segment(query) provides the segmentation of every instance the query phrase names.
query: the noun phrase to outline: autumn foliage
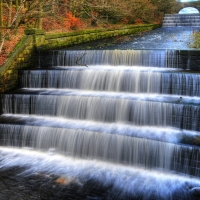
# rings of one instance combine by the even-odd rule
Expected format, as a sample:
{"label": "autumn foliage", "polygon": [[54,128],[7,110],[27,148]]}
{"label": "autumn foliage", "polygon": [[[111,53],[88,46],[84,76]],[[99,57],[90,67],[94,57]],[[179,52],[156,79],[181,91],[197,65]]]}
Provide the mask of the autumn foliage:
{"label": "autumn foliage", "polygon": [[[0,34],[1,38],[0,39],[0,66],[4,63],[10,52],[12,52],[15,46],[24,35],[23,30],[33,28],[41,28],[48,32],[60,32],[71,31],[79,29],[88,29],[96,27],[96,26],[105,28],[114,27],[112,26],[118,27],[124,24],[158,23],[161,23],[164,13],[174,13],[178,4],[176,0],[124,0],[126,1],[118,0],[105,0],[101,1],[97,0],[90,1],[82,0],[58,0],[54,1],[50,0],[41,1],[35,0],[28,1],[24,0],[20,1],[18,0],[14,1],[4,0],[2,2],[3,9],[2,16],[2,26],[4,27],[3,34]],[[5,38],[1,36],[5,34]],[[13,22],[14,18],[17,21]]]}
{"label": "autumn foliage", "polygon": [[142,24],[144,22],[140,19],[138,17],[135,21],[135,24]]}
{"label": "autumn foliage", "polygon": [[66,15],[65,24],[66,28],[74,30],[81,28],[83,28],[84,24],[80,19],[74,16],[73,16],[71,12],[67,12]]}
{"label": "autumn foliage", "polygon": [[22,27],[20,27],[17,32],[18,33],[11,33],[13,32],[9,33],[12,34],[12,37],[10,37],[8,36],[7,41],[6,39],[1,53],[0,54],[0,66],[4,64],[5,61],[8,56],[14,49],[18,42],[20,41],[24,34],[24,28]]}
{"label": "autumn foliage", "polygon": [[48,17],[44,17],[42,21],[42,27],[45,31],[49,32],[53,32],[57,31],[58,32],[62,32],[67,31],[67,29],[65,25],[64,19],[62,18],[55,18],[50,16]]}

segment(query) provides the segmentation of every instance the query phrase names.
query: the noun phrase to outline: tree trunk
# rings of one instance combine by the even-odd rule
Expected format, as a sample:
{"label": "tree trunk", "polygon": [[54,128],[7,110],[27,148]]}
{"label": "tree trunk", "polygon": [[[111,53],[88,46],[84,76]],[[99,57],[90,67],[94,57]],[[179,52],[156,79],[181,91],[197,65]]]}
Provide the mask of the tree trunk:
{"label": "tree trunk", "polygon": [[69,8],[70,6],[70,11],[71,11],[73,16],[75,16],[76,10],[76,1],[73,0],[72,2],[71,0],[69,6],[70,4]]}
{"label": "tree trunk", "polygon": [[42,1],[40,0],[38,2],[39,5],[37,6],[39,7],[37,20],[36,24],[36,28],[41,29],[42,29]]}
{"label": "tree trunk", "polygon": [[2,5],[2,1],[4,0],[0,0],[0,44],[2,42],[3,38],[3,11],[2,8],[3,10]]}
{"label": "tree trunk", "polygon": [[12,13],[12,0],[9,0],[8,7],[9,5],[8,16],[7,27],[10,27],[11,23]]}
{"label": "tree trunk", "polygon": [[18,0],[15,0],[16,10],[18,9],[19,4]]}

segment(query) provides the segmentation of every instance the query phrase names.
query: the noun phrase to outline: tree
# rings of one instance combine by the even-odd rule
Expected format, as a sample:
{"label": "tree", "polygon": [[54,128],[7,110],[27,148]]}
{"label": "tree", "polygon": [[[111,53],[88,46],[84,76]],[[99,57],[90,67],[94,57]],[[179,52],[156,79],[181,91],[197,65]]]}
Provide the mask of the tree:
{"label": "tree", "polygon": [[[0,0],[0,53],[1,53],[5,40],[10,39],[19,31],[19,27],[28,28],[43,28],[48,31],[57,24],[58,28],[68,27],[71,29],[75,29],[80,28],[83,21],[89,26],[106,26],[112,24],[142,23],[151,23],[157,21],[161,22],[162,18],[165,13],[174,13],[177,9],[178,2],[174,0],[107,0]],[[70,22],[71,19],[73,23]]]}
{"label": "tree", "polygon": [[156,6],[156,17],[161,17],[161,19],[164,15],[165,14],[172,14],[177,12],[177,8],[180,6],[179,2],[178,2],[175,0],[150,0],[152,4]]}
{"label": "tree", "polygon": [[12,0],[8,0],[8,16],[7,27],[9,28],[11,24],[12,12]]}
{"label": "tree", "polygon": [[0,16],[1,31],[0,32],[1,32],[0,37],[0,52],[1,52],[6,38],[9,34],[11,29],[15,26],[15,23],[18,18],[19,17],[24,4],[25,0],[23,0],[20,6],[15,11],[13,18],[12,17],[12,3],[10,3],[10,0],[9,1],[9,5],[6,1],[6,7],[8,10],[8,18],[7,23],[4,27],[3,22],[3,14],[2,16],[3,11],[2,0],[0,0],[1,4],[0,5],[1,10],[0,13],[1,18]]}
{"label": "tree", "polygon": [[[4,0],[5,3],[3,3],[3,0],[0,0],[0,54],[1,52],[6,39],[10,39],[17,32],[18,28],[22,25],[25,27],[28,26],[34,28],[42,28],[42,19],[45,15],[49,15],[49,13],[52,13],[52,8],[56,8],[51,3],[55,1],[47,0],[18,0],[14,1],[14,5],[12,0]],[[45,12],[42,11],[45,10]],[[3,15],[4,12],[4,17]]]}
{"label": "tree", "polygon": [[2,43],[3,39],[3,11],[2,0],[0,0],[0,43]]}

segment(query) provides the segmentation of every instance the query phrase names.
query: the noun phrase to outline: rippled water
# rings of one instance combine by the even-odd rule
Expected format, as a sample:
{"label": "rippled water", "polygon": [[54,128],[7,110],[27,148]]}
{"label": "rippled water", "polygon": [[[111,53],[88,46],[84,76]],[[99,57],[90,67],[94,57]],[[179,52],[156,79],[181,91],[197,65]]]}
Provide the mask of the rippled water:
{"label": "rippled water", "polygon": [[80,45],[76,45],[66,49],[188,49],[186,50],[193,49],[191,46],[193,39],[193,33],[199,30],[199,28],[195,27],[163,27],[151,31],[149,32],[142,33],[135,36],[120,36],[110,39],[106,39],[101,41],[98,41],[87,43]]}

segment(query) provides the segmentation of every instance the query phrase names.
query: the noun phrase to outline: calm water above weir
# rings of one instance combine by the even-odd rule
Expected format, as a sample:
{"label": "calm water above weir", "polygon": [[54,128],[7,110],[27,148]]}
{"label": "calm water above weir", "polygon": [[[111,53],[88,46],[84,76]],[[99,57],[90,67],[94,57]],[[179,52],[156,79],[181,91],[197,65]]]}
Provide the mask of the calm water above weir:
{"label": "calm water above weir", "polygon": [[121,36],[110,39],[107,39],[99,41],[84,44],[80,45],[76,45],[72,47],[66,48],[69,49],[184,49],[188,50],[192,49],[191,46],[193,39],[193,34],[194,32],[199,30],[199,28],[195,27],[164,27],[156,29],[149,32],[143,33],[136,36]]}

